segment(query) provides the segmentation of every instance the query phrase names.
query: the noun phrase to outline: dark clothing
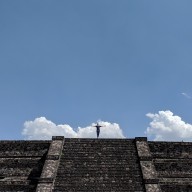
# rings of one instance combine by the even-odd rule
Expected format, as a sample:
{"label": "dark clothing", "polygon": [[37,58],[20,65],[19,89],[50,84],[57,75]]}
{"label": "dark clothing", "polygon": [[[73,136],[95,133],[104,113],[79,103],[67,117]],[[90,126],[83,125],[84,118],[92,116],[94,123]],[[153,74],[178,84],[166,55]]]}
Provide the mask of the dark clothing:
{"label": "dark clothing", "polygon": [[100,131],[100,127],[97,127],[97,131],[96,129],[97,135],[97,139],[99,137]]}
{"label": "dark clothing", "polygon": [[103,127],[101,126],[97,123],[97,125],[93,127],[96,127],[97,138],[99,138],[100,131],[100,127]]}

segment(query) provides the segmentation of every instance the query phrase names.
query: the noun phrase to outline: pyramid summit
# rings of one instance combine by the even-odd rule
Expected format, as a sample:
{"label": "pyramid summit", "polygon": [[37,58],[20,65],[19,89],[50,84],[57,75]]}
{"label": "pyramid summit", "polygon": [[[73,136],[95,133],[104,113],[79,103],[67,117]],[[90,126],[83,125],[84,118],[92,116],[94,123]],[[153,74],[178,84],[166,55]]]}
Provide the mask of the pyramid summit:
{"label": "pyramid summit", "polygon": [[127,139],[93,139],[65,138],[61,136],[53,136],[52,140],[40,141],[42,140],[20,141],[0,141],[0,191],[14,191],[59,192],[81,192],[85,191],[90,192],[102,191],[109,192],[156,192],[160,191],[164,192],[175,191],[192,191],[192,142],[163,142],[147,141],[147,137],[139,137]]}

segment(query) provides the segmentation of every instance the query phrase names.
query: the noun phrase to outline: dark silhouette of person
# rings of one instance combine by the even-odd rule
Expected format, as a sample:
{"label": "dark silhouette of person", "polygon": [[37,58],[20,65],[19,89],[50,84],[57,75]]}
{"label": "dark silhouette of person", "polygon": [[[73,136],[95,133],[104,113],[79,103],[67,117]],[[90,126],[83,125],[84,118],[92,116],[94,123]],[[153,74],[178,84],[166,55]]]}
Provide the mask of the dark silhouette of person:
{"label": "dark silhouette of person", "polygon": [[100,131],[100,127],[104,127],[102,126],[100,126],[97,122],[96,126],[93,127],[96,127],[97,139],[99,138]]}

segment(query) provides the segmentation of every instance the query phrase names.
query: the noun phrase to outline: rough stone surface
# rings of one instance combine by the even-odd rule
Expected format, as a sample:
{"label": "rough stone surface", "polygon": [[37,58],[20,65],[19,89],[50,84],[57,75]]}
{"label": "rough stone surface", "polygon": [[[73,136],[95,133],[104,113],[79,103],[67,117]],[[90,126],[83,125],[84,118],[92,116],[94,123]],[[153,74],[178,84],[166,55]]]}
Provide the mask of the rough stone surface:
{"label": "rough stone surface", "polygon": [[45,167],[42,172],[41,177],[43,178],[47,178],[48,177],[49,178],[54,177],[55,173],[56,169],[57,171],[58,162],[55,161],[57,160],[46,160],[44,167]]}
{"label": "rough stone surface", "polygon": [[32,191],[34,192],[37,184],[37,181],[40,176],[43,166],[45,159],[46,154],[48,150],[50,143],[50,141],[0,141],[0,191],[21,191]]}
{"label": "rough stone surface", "polygon": [[42,183],[38,184],[38,189],[35,191],[40,192],[51,192],[52,190],[52,183]]}
{"label": "rough stone surface", "polygon": [[161,191],[158,184],[145,184],[146,192],[161,192]]}
{"label": "rough stone surface", "polygon": [[140,162],[143,178],[145,184],[145,188],[147,192],[157,191],[157,192],[161,191],[161,189],[158,183],[159,183],[158,177],[154,164],[152,160],[152,156],[150,152],[150,147],[149,149],[148,142],[146,141],[136,141],[137,150],[139,158],[140,158]]}
{"label": "rough stone surface", "polygon": [[151,157],[150,150],[147,142],[143,141],[136,141],[136,144],[139,157],[144,157],[142,156],[147,157]]}
{"label": "rough stone surface", "polygon": [[53,137],[52,141],[0,141],[0,192],[37,192],[60,192],[64,191],[71,192],[95,192],[99,191],[112,192],[145,192],[192,192],[192,143],[188,142],[155,142],[147,141],[147,138],[140,137],[133,139],[66,139],[64,144],[64,137]]}
{"label": "rough stone surface", "polygon": [[0,141],[0,157],[27,157],[27,156],[32,157],[39,156],[37,157],[42,157],[47,151],[49,147],[50,143],[50,141]]}
{"label": "rough stone surface", "polygon": [[53,191],[58,192],[70,191],[81,192],[85,191],[90,192],[102,191],[109,192],[120,192],[125,191],[129,192],[138,191],[142,192],[145,190],[142,179],[141,171],[139,163],[134,139],[69,139],[65,139],[65,143],[64,145],[60,163],[57,174]]}
{"label": "rough stone surface", "polygon": [[50,155],[57,156],[57,155],[60,156],[60,155],[63,143],[63,140],[53,140],[51,144],[51,146],[49,150],[48,155],[49,155],[52,156]]}
{"label": "rough stone surface", "polygon": [[62,152],[64,141],[64,137],[54,137],[51,139],[53,139],[50,145],[47,157],[43,168],[39,182],[39,183],[37,186],[36,192],[46,191],[49,192],[49,191],[51,192],[53,187],[55,178],[57,171],[60,159],[61,154]]}
{"label": "rough stone surface", "polygon": [[159,181],[162,191],[169,192],[177,191],[178,192],[191,192],[192,190],[192,143],[186,142],[148,142],[149,144],[150,150],[152,155],[155,168],[158,174]]}
{"label": "rough stone surface", "polygon": [[157,173],[155,169],[154,165],[152,161],[142,161],[140,162],[143,175],[143,179],[146,179],[157,178]]}

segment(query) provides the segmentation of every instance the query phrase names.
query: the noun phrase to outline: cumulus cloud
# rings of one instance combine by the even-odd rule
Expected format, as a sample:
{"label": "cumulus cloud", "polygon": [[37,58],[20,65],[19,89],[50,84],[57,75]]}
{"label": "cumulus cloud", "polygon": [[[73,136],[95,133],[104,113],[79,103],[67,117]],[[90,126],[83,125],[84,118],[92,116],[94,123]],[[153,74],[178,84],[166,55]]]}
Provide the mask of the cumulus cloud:
{"label": "cumulus cloud", "polygon": [[[90,125],[82,128],[80,127],[79,126],[77,130],[74,130],[71,126],[66,124],[58,125],[57,125],[51,121],[46,119],[45,117],[41,117],[31,121],[27,121],[24,123],[24,127],[22,131],[22,135],[27,139],[33,140],[34,139],[40,139],[44,140],[51,139],[52,136],[64,136],[67,138],[96,138],[96,129],[93,124]],[[101,121],[99,121],[99,124],[102,125],[100,133],[100,138],[124,138],[124,136],[122,130],[118,124]]]}
{"label": "cumulus cloud", "polygon": [[192,125],[184,122],[181,118],[181,117],[174,115],[171,111],[167,110],[168,111],[159,111],[159,112],[155,114],[149,113],[145,115],[153,120],[150,122],[150,126],[147,129],[145,133],[150,137],[154,137],[154,140],[158,140],[177,141],[182,141],[180,140],[188,141],[192,141]]}

